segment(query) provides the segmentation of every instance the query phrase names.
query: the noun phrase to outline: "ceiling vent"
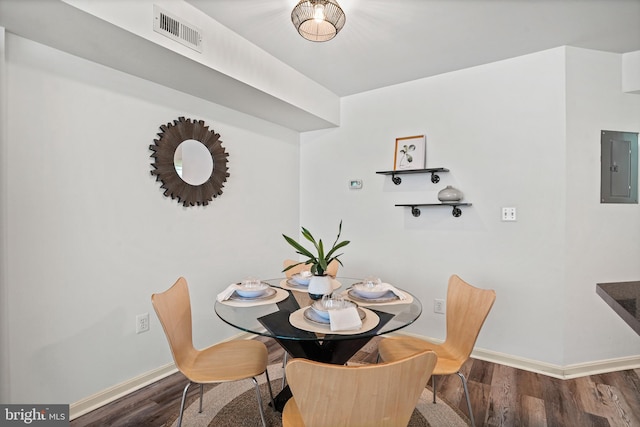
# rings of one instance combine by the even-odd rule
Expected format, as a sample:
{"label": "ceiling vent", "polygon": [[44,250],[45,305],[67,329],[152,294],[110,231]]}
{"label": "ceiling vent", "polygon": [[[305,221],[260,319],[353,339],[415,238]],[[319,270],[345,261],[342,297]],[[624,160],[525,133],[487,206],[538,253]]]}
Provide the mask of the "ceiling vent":
{"label": "ceiling vent", "polygon": [[154,4],[154,31],[155,31],[184,45],[201,53],[202,51],[202,31],[195,26],[185,22],[167,12]]}

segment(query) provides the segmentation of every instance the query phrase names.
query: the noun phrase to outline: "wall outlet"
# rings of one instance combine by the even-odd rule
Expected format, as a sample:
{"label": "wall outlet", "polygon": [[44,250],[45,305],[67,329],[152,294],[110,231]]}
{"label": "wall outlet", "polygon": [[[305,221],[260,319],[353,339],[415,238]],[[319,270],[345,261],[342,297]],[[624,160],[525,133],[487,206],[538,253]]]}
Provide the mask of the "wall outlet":
{"label": "wall outlet", "polygon": [[516,208],[514,207],[503,207],[502,210],[502,221],[516,221]]}
{"label": "wall outlet", "polygon": [[434,313],[444,314],[445,312],[445,300],[443,299],[434,299]]}
{"label": "wall outlet", "polygon": [[142,313],[144,314],[137,315],[136,318],[136,332],[137,334],[145,332],[149,330],[149,314],[147,313]]}

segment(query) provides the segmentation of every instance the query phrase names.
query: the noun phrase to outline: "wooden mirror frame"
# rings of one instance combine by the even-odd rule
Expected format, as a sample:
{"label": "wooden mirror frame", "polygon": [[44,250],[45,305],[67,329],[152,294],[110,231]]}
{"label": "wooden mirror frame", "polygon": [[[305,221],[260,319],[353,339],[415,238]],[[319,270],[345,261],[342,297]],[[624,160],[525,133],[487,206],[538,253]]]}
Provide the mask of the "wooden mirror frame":
{"label": "wooden mirror frame", "polygon": [[[197,121],[180,117],[179,119],[165,125],[160,126],[161,132],[157,134],[159,138],[154,140],[155,144],[148,147],[154,153],[150,155],[153,159],[151,174],[156,176],[156,181],[162,181],[161,188],[165,189],[164,196],[178,199],[178,203],[182,203],[185,207],[197,205],[207,205],[214,198],[222,194],[222,189],[226,180],[229,176],[227,164],[228,154],[221,144],[220,135],[209,129],[202,120]],[[213,170],[209,179],[200,185],[193,185],[186,182],[179,176],[174,163],[174,157],[177,147],[184,141],[191,139],[199,141],[207,148],[212,157],[213,163]]]}

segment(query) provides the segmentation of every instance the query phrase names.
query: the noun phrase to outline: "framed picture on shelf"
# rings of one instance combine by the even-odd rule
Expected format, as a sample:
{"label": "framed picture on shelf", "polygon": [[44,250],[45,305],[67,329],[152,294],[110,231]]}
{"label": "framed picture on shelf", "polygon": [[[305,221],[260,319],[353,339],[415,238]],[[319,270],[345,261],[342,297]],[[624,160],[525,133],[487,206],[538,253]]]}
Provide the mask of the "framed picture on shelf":
{"label": "framed picture on shelf", "polygon": [[394,170],[407,170],[424,169],[426,164],[426,140],[425,135],[396,138],[394,158]]}

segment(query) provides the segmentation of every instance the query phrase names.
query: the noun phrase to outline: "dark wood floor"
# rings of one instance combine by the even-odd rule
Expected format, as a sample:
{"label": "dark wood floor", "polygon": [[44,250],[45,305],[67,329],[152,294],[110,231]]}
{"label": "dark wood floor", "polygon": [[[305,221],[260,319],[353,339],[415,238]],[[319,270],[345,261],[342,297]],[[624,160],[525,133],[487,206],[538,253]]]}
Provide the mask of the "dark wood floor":
{"label": "dark wood floor", "polygon": [[[640,369],[623,371],[568,380],[561,380],[497,364],[471,359],[465,365],[462,371],[468,380],[474,414],[477,426],[589,427],[640,426]],[[175,374],[72,421],[71,427],[90,426],[144,426],[163,427],[177,412],[186,379],[180,374]],[[467,413],[462,387],[457,374],[438,380],[438,395]],[[283,353],[278,344],[267,338],[256,338],[268,345],[271,363],[282,361]],[[375,362],[376,355],[374,351],[360,351],[351,361]],[[191,387],[189,394],[191,400],[196,400],[198,387]]]}

